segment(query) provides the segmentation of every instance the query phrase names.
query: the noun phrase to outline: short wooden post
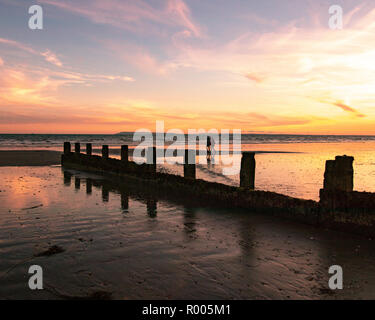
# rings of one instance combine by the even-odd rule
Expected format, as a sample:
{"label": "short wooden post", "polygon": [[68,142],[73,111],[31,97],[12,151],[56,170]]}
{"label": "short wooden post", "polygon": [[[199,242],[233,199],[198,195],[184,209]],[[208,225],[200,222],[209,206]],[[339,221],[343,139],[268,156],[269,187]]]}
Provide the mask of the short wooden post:
{"label": "short wooden post", "polygon": [[184,176],[185,178],[194,179],[196,178],[196,173],[195,154],[195,150],[193,150],[185,149],[184,164]]}
{"label": "short wooden post", "polygon": [[71,143],[69,142],[64,142],[64,154],[66,155],[71,153]]}
{"label": "short wooden post", "polygon": [[91,143],[87,143],[86,146],[86,154],[90,156],[92,155],[92,145]]}
{"label": "short wooden post", "polygon": [[253,189],[255,188],[255,169],[256,165],[255,158],[255,153],[253,152],[243,152],[242,155],[241,163],[240,176],[240,187],[248,188]]}
{"label": "short wooden post", "polygon": [[76,154],[80,154],[80,143],[76,142],[78,143],[75,143],[75,152]]}
{"label": "short wooden post", "polygon": [[153,173],[156,173],[156,164],[157,158],[156,147],[149,147],[147,151],[147,163],[149,166],[149,171]]}
{"label": "short wooden post", "polygon": [[108,159],[109,157],[109,149],[108,145],[103,145],[102,148],[102,158],[104,159]]}
{"label": "short wooden post", "polygon": [[129,159],[128,152],[128,145],[122,145],[121,148],[121,161],[125,164],[129,163],[128,162],[128,157]]}
{"label": "short wooden post", "polygon": [[354,174],[353,165],[354,157],[343,155],[345,156],[336,156],[334,160],[327,160],[326,163],[324,177],[324,190],[337,191],[342,191],[349,192],[353,191],[354,183],[353,178]]}

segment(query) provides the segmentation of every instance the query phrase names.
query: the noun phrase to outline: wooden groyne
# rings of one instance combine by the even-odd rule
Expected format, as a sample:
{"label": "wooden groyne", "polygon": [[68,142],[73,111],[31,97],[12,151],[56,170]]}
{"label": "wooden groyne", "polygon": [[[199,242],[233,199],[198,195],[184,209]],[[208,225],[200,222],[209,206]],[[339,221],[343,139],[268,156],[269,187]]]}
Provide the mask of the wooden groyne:
{"label": "wooden groyne", "polygon": [[111,176],[114,182],[122,184],[130,184],[135,187],[163,192],[176,198],[182,198],[200,206],[214,206],[249,209],[253,212],[276,215],[297,221],[341,230],[350,231],[366,235],[375,236],[375,193],[359,192],[353,191],[353,158],[345,156],[338,157],[334,160],[327,160],[324,181],[324,187],[320,191],[320,202],[295,198],[273,192],[257,190],[254,189],[255,174],[255,160],[254,153],[246,152],[242,153],[240,176],[240,186],[238,187],[196,179],[195,157],[190,150],[185,150],[184,176],[157,172],[156,167],[156,147],[147,149],[147,163],[140,165],[130,160],[128,146],[121,146],[121,159],[114,159],[109,157],[109,148],[105,144],[102,148],[102,156],[92,155],[92,144],[86,144],[86,153],[81,153],[80,144],[75,142],[75,151],[72,152],[70,142],[65,142],[64,147],[64,152],[62,156],[62,164],[65,168],[97,173]]}

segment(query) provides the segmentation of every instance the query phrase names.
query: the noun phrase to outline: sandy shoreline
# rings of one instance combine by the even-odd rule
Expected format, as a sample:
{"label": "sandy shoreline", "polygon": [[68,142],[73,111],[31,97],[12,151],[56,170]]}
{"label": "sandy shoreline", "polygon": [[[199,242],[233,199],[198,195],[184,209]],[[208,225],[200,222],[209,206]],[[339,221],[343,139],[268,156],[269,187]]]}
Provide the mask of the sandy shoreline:
{"label": "sandy shoreline", "polygon": [[3,166],[38,166],[55,165],[60,164],[61,160],[60,157],[62,153],[58,151],[40,150],[2,150],[0,153],[0,167]]}

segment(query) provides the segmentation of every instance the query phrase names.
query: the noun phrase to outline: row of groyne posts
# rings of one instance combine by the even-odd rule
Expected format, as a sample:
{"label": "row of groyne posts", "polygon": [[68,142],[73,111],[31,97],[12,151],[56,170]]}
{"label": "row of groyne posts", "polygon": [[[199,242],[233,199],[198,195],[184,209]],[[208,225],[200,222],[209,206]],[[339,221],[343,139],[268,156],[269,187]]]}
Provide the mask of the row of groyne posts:
{"label": "row of groyne posts", "polygon": [[[255,152],[243,152],[242,154],[240,176],[240,187],[254,189],[255,185],[255,169],[256,165],[255,160]],[[185,149],[184,160],[184,177],[190,179],[196,179],[196,166],[195,162],[196,150]],[[156,147],[149,147],[146,152],[147,164],[147,168],[150,173],[156,172],[157,155],[157,151]],[[120,159],[123,165],[129,164],[129,149],[128,145],[121,145]],[[106,160],[109,159],[109,145],[102,145],[102,159]],[[64,142],[64,154],[68,155],[72,153],[71,142]],[[92,156],[93,150],[91,143],[86,143],[86,156]],[[81,144],[77,142],[74,145],[74,154],[81,154]]]}
{"label": "row of groyne posts", "polygon": [[[333,193],[345,193],[353,191],[353,178],[354,174],[353,165],[354,157],[343,155],[345,156],[336,156],[335,160],[327,160],[325,168],[323,189],[320,190],[320,196],[321,200],[326,201],[333,196]],[[255,152],[242,152],[240,175],[240,187],[250,189],[255,189],[255,171],[256,165],[255,156]],[[195,160],[196,150],[185,149],[184,164],[184,177],[188,179],[196,179],[196,167]],[[147,163],[144,169],[150,173],[156,173],[157,154],[156,147],[149,147],[146,153]],[[120,162],[126,166],[129,162],[129,149],[128,145],[121,145]],[[101,157],[104,161],[109,159],[109,145],[102,145],[101,153]],[[72,154],[71,142],[64,142],[64,155]],[[91,143],[86,143],[86,156],[92,156],[93,150]],[[78,142],[74,144],[74,154],[81,154],[81,144]]]}

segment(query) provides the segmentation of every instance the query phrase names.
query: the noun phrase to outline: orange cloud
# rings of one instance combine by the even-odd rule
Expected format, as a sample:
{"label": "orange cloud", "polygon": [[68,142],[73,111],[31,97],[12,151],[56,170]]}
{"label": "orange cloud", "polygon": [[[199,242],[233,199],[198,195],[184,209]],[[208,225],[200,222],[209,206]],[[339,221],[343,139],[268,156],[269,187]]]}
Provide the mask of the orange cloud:
{"label": "orange cloud", "polygon": [[264,77],[262,77],[258,75],[250,73],[249,73],[245,75],[246,78],[255,82],[258,83],[258,84],[263,82],[264,81]]}
{"label": "orange cloud", "polygon": [[355,114],[356,116],[360,118],[365,117],[365,116],[366,115],[362,114],[355,109],[345,104],[340,101],[334,103],[332,104],[338,107],[347,112]]}

